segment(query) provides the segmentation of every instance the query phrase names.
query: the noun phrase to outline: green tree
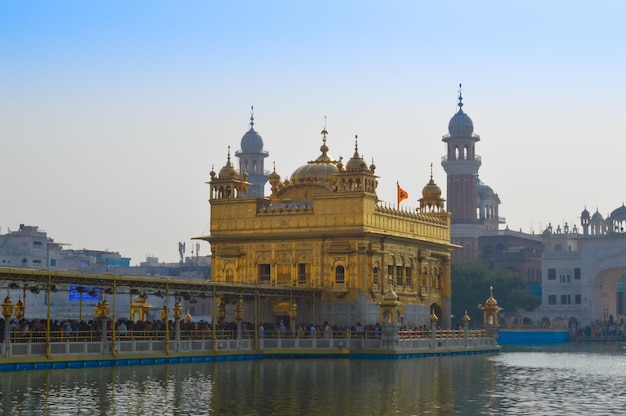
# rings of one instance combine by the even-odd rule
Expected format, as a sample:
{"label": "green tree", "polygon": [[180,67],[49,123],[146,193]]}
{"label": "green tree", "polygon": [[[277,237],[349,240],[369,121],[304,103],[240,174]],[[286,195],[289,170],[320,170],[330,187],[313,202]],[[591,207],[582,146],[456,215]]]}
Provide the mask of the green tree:
{"label": "green tree", "polygon": [[479,261],[475,262],[465,262],[452,265],[451,273],[452,285],[452,313],[455,317],[454,323],[462,323],[461,319],[466,310],[473,320],[482,321],[482,312],[477,308],[478,304],[484,304],[490,293],[490,288],[493,287],[493,296],[504,311],[513,312],[520,309],[529,311],[535,309],[541,302],[540,297],[533,295],[526,289],[524,280],[518,274],[507,270],[497,271],[490,270],[486,263]]}

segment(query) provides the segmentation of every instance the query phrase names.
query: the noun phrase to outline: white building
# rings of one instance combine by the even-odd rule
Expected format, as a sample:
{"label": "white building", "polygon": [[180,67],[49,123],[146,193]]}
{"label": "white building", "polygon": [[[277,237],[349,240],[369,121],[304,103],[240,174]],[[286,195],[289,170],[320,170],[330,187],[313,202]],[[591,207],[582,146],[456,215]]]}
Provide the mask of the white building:
{"label": "white building", "polygon": [[611,317],[620,321],[626,314],[626,205],[613,210],[605,220],[597,210],[592,216],[585,208],[580,217],[581,233],[577,226],[570,227],[567,223],[554,229],[550,224],[543,233],[544,250],[542,260],[542,304],[537,310],[523,315],[535,321],[566,321],[570,327],[575,324],[583,327],[594,323],[605,322]]}
{"label": "white building", "polygon": [[0,236],[0,266],[5,267],[30,267],[52,269],[58,268],[60,256],[61,245],[47,237],[47,233],[36,226],[28,226],[21,224],[18,231],[10,231],[6,234]]}

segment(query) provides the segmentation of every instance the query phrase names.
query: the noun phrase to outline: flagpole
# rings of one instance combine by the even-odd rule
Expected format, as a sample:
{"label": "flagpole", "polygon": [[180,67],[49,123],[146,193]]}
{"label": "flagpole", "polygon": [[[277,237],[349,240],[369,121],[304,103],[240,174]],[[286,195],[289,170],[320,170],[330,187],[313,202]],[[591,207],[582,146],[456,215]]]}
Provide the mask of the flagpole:
{"label": "flagpole", "polygon": [[399,181],[397,181],[397,210],[399,210],[399,205],[400,201],[399,194]]}

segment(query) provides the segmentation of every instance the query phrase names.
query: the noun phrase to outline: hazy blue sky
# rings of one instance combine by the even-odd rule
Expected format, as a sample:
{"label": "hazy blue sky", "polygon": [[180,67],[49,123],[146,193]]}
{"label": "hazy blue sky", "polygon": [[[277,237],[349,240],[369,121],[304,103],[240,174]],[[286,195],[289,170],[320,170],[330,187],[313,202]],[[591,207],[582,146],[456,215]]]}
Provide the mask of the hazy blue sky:
{"label": "hazy blue sky", "polygon": [[[458,83],[463,83],[464,107],[481,139],[475,151],[483,158],[479,177],[501,196],[500,212],[512,229],[539,233],[548,224],[576,223],[583,208],[606,215],[626,201],[621,174],[626,136],[622,128],[626,91],[626,1],[331,1],[49,1],[7,0],[0,2],[0,135],[2,142],[0,232],[17,229],[20,223],[39,226],[55,239],[72,247],[119,251],[137,264],[150,254],[165,262],[178,260],[178,241],[186,242],[190,256],[191,238],[209,233],[208,173],[225,165],[228,145],[236,152],[249,123],[250,106],[254,106],[255,128],[264,138],[267,170],[275,161],[277,171],[285,178],[301,165],[318,156],[325,115],[331,156],[349,158],[354,151],[354,134],[359,135],[359,152],[377,165],[379,199],[395,204],[396,180],[411,195],[402,205],[415,208],[434,162],[434,178],[445,193],[446,177],[440,162],[446,150],[441,138],[457,108]],[[199,255],[209,255],[209,244],[202,242]]]}

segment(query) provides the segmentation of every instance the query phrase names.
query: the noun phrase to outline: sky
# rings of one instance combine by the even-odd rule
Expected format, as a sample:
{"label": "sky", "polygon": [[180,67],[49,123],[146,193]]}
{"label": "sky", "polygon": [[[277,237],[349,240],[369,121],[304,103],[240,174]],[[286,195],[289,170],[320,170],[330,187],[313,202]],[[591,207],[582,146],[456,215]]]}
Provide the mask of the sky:
{"label": "sky", "polygon": [[626,201],[619,170],[623,167],[626,133],[620,130],[626,92],[626,2],[616,1],[341,1],[63,1],[7,0],[0,2],[0,184],[0,233],[17,230],[20,224],[37,226],[68,248],[116,251],[136,265],[150,255],[167,262],[179,260],[178,242],[186,243],[186,256],[211,254],[209,244],[192,238],[209,234],[209,172],[225,165],[229,145],[233,156],[248,128],[253,105],[255,126],[269,154],[264,167],[285,177],[320,154],[321,131],[326,125],[330,157],[350,159],[357,134],[359,151],[369,163],[373,158],[379,178],[378,198],[395,206],[397,182],[410,194],[402,209],[415,209],[431,173],[445,194],[446,178],[440,159],[446,152],[442,138],[456,110],[460,83],[465,111],[473,120],[477,154],[483,158],[478,177],[500,195],[500,213],[511,229],[539,233],[549,224],[578,224],[582,209],[607,215]]}

